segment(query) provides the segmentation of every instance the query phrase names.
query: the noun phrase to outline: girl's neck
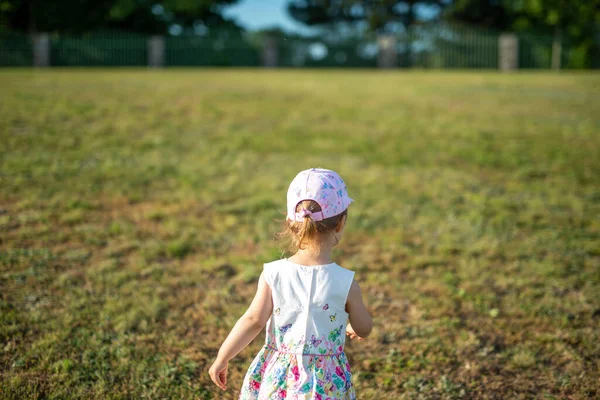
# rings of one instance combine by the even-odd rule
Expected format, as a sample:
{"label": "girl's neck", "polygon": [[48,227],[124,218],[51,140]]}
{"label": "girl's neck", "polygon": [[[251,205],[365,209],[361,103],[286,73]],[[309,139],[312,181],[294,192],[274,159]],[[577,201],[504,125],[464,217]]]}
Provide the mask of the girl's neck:
{"label": "girl's neck", "polygon": [[331,257],[332,247],[328,246],[324,247],[320,247],[300,249],[292,256],[287,259],[292,262],[297,264],[309,266],[314,265],[324,265],[332,263]]}

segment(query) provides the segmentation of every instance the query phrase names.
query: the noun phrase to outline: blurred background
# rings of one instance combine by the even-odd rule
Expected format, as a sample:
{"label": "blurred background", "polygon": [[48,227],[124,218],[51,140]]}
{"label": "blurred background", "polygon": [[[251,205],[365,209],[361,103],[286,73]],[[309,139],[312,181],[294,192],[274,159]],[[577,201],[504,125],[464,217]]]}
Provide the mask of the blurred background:
{"label": "blurred background", "polygon": [[284,218],[287,186],[299,171],[315,166],[336,170],[344,179],[353,200],[344,237],[333,253],[335,261],[355,272],[376,327],[367,340],[346,345],[359,399],[584,399],[600,397],[600,86],[598,42],[599,1],[505,0],[404,1],[170,0],[28,1],[0,0],[0,383],[0,399],[236,399],[245,371],[263,343],[264,331],[230,363],[228,392],[221,392],[206,374],[225,336],[250,304],[264,263],[287,255],[274,239]]}
{"label": "blurred background", "polygon": [[50,65],[55,66],[235,66],[326,67],[381,67],[525,69],[598,68],[600,64],[599,4],[596,0],[563,2],[540,0],[427,0],[423,1],[281,0],[147,1],[143,0],[83,1],[58,0],[50,2],[31,0],[3,0],[0,4],[0,65],[10,66]]}

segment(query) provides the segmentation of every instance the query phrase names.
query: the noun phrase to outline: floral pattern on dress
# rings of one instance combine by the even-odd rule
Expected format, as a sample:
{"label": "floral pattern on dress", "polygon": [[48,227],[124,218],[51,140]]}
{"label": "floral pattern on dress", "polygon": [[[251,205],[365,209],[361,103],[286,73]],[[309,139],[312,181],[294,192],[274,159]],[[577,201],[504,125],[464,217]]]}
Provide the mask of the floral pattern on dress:
{"label": "floral pattern on dress", "polygon": [[[343,324],[330,332],[327,338],[314,339],[321,342],[316,346],[319,354],[297,353],[287,352],[283,349],[277,350],[268,343],[264,345],[251,364],[244,380],[239,400],[256,399],[263,400],[270,399],[334,400],[355,400],[356,396],[351,381],[350,367],[343,348],[340,337],[342,333]],[[303,342],[304,348],[314,352],[315,348],[313,338]],[[297,348],[300,343],[294,343],[283,348]]]}

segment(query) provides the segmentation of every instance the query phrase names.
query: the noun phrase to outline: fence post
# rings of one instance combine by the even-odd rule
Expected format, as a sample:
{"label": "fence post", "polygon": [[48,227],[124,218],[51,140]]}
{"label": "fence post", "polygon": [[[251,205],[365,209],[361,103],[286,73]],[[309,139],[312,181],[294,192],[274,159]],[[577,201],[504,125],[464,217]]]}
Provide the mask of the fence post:
{"label": "fence post", "polygon": [[263,42],[263,67],[270,68],[277,67],[278,63],[278,49],[277,42],[276,38],[269,36],[265,36]]}
{"label": "fence post", "polygon": [[151,36],[148,40],[148,66],[154,68],[163,67],[165,63],[165,40],[163,36]]}
{"label": "fence post", "polygon": [[555,35],[552,45],[552,66],[551,64],[552,69],[556,71],[560,70],[561,66],[562,44],[559,35]]}
{"label": "fence post", "polygon": [[50,67],[50,42],[48,34],[44,33],[40,33],[33,36],[33,65],[36,67]]}
{"label": "fence post", "polygon": [[504,33],[499,36],[499,47],[498,45],[499,52],[499,69],[504,72],[507,71],[512,71],[518,68],[518,39],[516,35],[511,33]]}
{"label": "fence post", "polygon": [[397,56],[396,41],[396,37],[392,35],[379,35],[377,38],[378,49],[378,53],[377,62],[378,68],[393,68],[397,67]]}

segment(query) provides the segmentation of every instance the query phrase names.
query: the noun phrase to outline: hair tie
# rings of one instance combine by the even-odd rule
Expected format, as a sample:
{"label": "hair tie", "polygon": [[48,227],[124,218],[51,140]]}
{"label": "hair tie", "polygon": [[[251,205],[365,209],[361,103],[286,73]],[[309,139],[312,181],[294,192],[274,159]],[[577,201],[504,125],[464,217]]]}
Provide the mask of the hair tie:
{"label": "hair tie", "polygon": [[306,209],[302,209],[300,212],[301,215],[304,219],[307,216],[311,217],[312,216],[312,212],[310,210]]}

